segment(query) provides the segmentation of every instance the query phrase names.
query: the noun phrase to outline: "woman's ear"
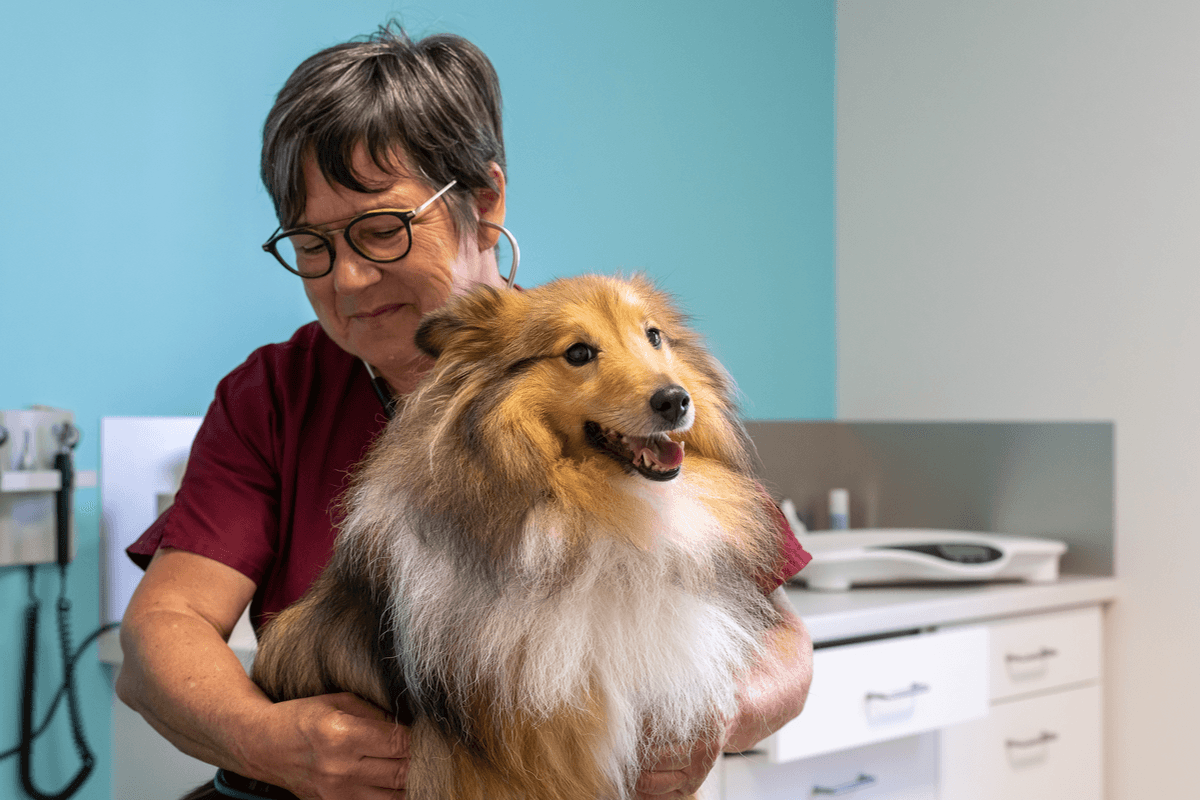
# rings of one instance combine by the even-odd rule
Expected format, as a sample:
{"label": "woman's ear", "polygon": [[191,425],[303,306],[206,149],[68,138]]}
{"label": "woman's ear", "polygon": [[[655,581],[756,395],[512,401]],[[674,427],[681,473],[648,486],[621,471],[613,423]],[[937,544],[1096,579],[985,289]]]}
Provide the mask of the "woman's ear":
{"label": "woman's ear", "polygon": [[[486,188],[475,190],[473,200],[478,218],[481,222],[488,222],[494,225],[503,225],[505,217],[506,182],[504,173],[497,163],[490,162],[489,167],[496,189]],[[495,228],[480,224],[478,228],[479,247],[481,251],[488,250],[496,246],[500,233]]]}

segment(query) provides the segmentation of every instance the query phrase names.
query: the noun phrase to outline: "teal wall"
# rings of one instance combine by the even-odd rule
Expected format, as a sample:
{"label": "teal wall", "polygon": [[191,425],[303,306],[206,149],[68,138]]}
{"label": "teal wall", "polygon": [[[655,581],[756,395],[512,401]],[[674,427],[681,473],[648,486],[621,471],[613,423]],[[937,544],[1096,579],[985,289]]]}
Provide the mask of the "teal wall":
{"label": "teal wall", "polygon": [[[608,3],[320,0],[214,0],[188,4],[146,1],[7,3],[0,31],[0,220],[5,242],[0,254],[0,409],[39,403],[72,409],[84,432],[77,467],[98,469],[99,419],[108,415],[201,415],[218,380],[259,344],[283,339],[312,316],[299,284],[258,249],[276,223],[257,177],[258,131],[275,92],[301,58],[399,16],[414,35],[445,30],[467,35],[492,57],[503,81],[509,166],[509,224],[523,247],[522,283],[587,271],[644,270],[677,295],[743,390],[745,412],[752,418],[832,418],[835,410],[834,253],[834,0],[747,0],[735,7],[707,0],[612,0]],[[0,752],[16,744],[24,571],[0,567]],[[97,490],[81,490],[77,499],[79,555],[70,576],[77,641],[98,622],[99,502]],[[107,798],[110,690],[92,652],[79,670],[89,733],[101,763],[79,798]],[[68,727],[61,716],[39,746],[38,779],[44,789],[57,789],[76,768]],[[42,707],[61,672],[49,630],[42,644]],[[0,798],[21,797],[14,758],[0,762]],[[58,584],[52,568],[40,569],[39,594],[51,606]]]}

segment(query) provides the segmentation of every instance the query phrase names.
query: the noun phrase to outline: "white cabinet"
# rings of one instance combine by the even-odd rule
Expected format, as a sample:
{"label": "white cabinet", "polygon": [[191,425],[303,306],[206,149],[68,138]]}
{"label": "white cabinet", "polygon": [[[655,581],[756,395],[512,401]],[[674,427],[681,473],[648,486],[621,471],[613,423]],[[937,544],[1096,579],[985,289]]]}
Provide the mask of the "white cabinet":
{"label": "white cabinet", "polygon": [[819,649],[814,653],[813,680],[804,713],[759,745],[772,763],[780,763],[938,729],[957,722],[985,716],[988,709],[988,631],[982,626]]}
{"label": "white cabinet", "polygon": [[991,659],[992,707],[986,718],[944,729],[941,734],[941,800],[1006,800],[1017,797],[1027,800],[1099,800],[1102,796],[1102,702],[1100,684],[1101,614],[1098,606],[1079,610],[1034,616],[993,624]]}
{"label": "white cabinet", "polygon": [[1101,702],[1099,685],[1092,685],[996,705],[988,718],[941,732],[941,800],[1064,800],[1098,800],[1102,795],[1102,745]]}
{"label": "white cabinet", "polygon": [[720,794],[727,800],[771,800],[787,798],[853,797],[857,800],[938,800],[937,728],[986,715],[989,707],[989,634],[984,626],[975,626],[820,648],[814,654],[814,678],[804,713],[763,742],[754,754],[724,759]]}
{"label": "white cabinet", "polygon": [[770,763],[761,755],[725,757],[721,778],[723,795],[728,800],[790,800],[831,797],[843,797],[855,800],[938,800],[937,733],[927,733],[785,763]]}
{"label": "white cabinet", "polygon": [[991,638],[990,668],[992,700],[999,701],[1100,679],[1101,641],[1101,614],[1097,606],[1069,611],[1027,616],[990,624]]}
{"label": "white cabinet", "polygon": [[[724,800],[805,800],[839,796],[865,800],[1099,800],[1103,795],[1101,658],[1103,605],[1117,598],[1117,584],[1112,579],[1065,576],[1052,585],[1001,584],[964,587],[874,589],[832,594],[789,589],[789,596],[819,645],[814,655],[814,679],[806,710],[748,756],[726,756],[710,787]],[[869,642],[829,646],[845,637],[871,637]],[[907,628],[909,635],[872,637]]]}

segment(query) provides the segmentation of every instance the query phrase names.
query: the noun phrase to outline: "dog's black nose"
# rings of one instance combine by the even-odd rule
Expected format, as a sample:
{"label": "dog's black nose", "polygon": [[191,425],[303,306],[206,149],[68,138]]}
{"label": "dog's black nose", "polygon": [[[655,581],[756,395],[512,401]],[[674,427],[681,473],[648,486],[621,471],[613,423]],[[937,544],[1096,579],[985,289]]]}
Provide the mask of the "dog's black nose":
{"label": "dog's black nose", "polygon": [[650,404],[655,413],[670,423],[675,423],[685,416],[690,404],[690,396],[684,388],[678,385],[673,385],[661,389],[654,393],[650,400]]}

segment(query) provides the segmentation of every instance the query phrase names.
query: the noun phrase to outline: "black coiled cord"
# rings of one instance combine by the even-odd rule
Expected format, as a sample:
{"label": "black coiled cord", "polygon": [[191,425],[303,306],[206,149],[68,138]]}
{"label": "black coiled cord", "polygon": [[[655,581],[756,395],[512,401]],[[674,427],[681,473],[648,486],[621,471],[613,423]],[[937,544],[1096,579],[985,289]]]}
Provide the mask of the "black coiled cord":
{"label": "black coiled cord", "polygon": [[[33,722],[36,687],[36,657],[40,604],[33,592],[34,570],[30,568],[30,601],[25,613],[26,631],[19,753],[19,769],[23,790],[34,800],[65,800],[74,795],[90,776],[95,766],[95,758],[89,747],[84,734],[82,716],[75,679],[75,664],[85,645],[111,626],[105,626],[94,633],[76,653],[72,652],[69,621],[71,605],[66,595],[66,566],[59,567],[61,587],[57,605],[58,629],[64,670],[63,683],[41,727],[35,731]],[[67,698],[68,708],[74,742],[81,761],[80,769],[62,789],[54,793],[43,792],[34,784],[32,757],[34,740],[47,728],[58,702],[64,694]]]}
{"label": "black coiled cord", "polygon": [[[34,729],[29,737],[25,736],[25,725],[22,726],[22,743],[0,753],[0,761],[18,755],[24,745],[26,738],[31,740],[39,738],[48,728],[57,710],[59,704],[67,693],[67,686],[64,682],[59,687],[48,708],[44,713],[41,723]],[[71,656],[69,662],[73,670],[88,647],[104,633],[120,626],[116,621],[104,625],[91,632],[80,644]],[[33,593],[33,567],[29,567],[30,577],[30,605],[36,602]],[[31,612],[37,613],[27,606],[26,615],[26,624],[27,638],[31,628],[30,619]],[[25,656],[26,662],[30,658],[28,645]],[[36,627],[35,620],[32,627]]]}
{"label": "black coiled cord", "polygon": [[[91,775],[95,765],[95,758],[86,741],[75,679],[75,664],[84,647],[112,625],[103,626],[88,637],[78,651],[72,652],[69,617],[72,604],[67,596],[67,568],[70,562],[70,536],[74,481],[74,471],[71,451],[78,442],[78,429],[69,423],[65,423],[55,431],[60,439],[60,450],[53,463],[60,474],[60,486],[56,494],[57,559],[60,576],[60,590],[57,605],[58,630],[63,664],[63,682],[41,727],[35,731],[33,723],[36,688],[36,660],[40,605],[35,590],[35,571],[33,566],[28,567],[29,599],[25,616],[26,630],[20,734],[20,743],[16,749],[22,786],[26,794],[34,800],[66,800],[75,794]],[[81,761],[80,769],[64,788],[54,794],[42,792],[33,782],[32,750],[35,739],[46,730],[60,699],[65,693],[74,742]],[[0,755],[0,759],[12,755],[10,751]]]}

